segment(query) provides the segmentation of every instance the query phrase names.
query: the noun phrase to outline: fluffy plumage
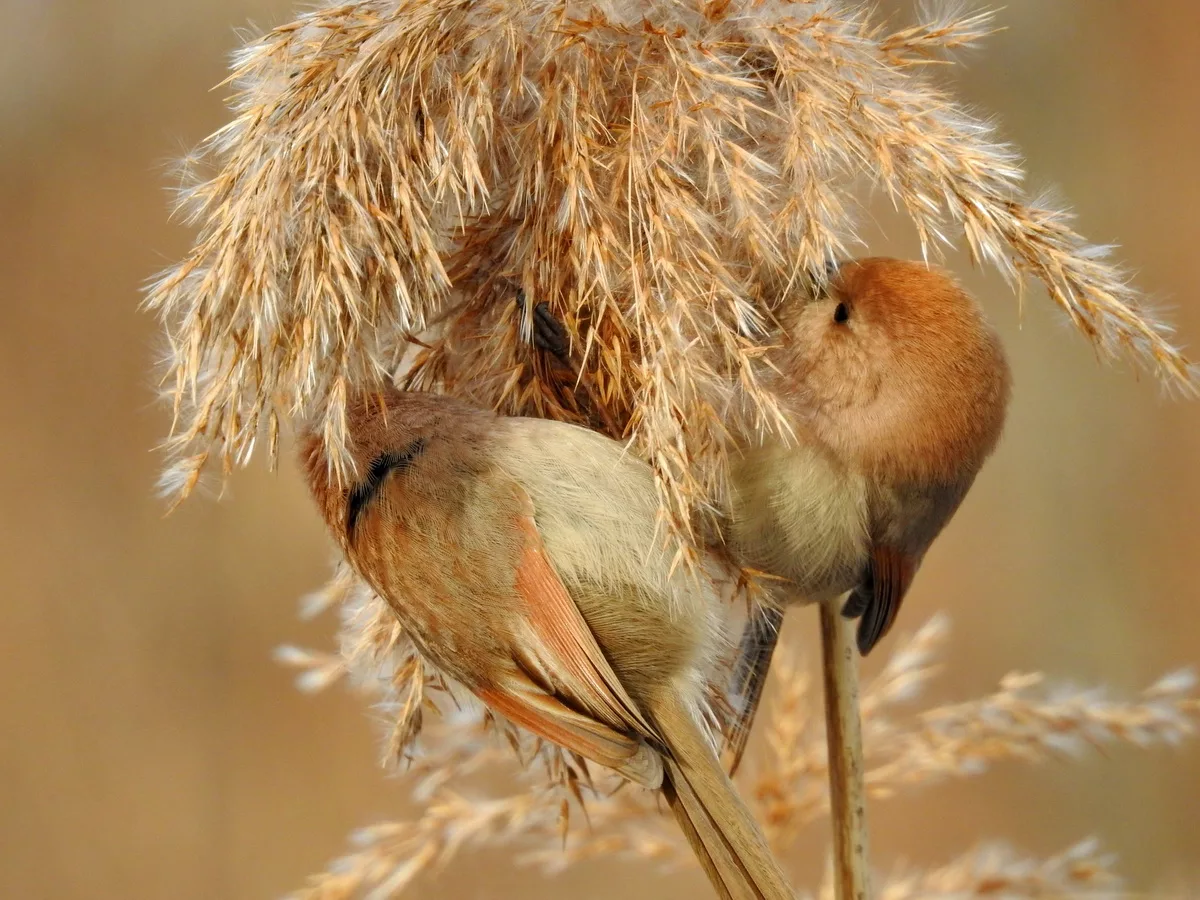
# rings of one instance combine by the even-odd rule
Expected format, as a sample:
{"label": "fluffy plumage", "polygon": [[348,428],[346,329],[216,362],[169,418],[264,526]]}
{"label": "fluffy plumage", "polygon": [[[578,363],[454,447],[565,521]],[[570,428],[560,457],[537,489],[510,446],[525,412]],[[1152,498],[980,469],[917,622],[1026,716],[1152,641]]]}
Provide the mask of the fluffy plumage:
{"label": "fluffy plumage", "polygon": [[[728,539],[741,561],[785,580],[776,592],[779,602],[829,602],[850,591],[843,613],[859,619],[858,647],[865,655],[888,633],[925,553],[957,509],[1000,436],[1010,390],[1009,368],[999,341],[975,302],[948,273],[921,263],[871,257],[838,266],[826,291],[814,299],[788,306],[781,312],[782,342],[772,359],[795,440],[770,439],[749,447],[734,461]],[[742,647],[746,715],[752,717],[765,678],[781,613],[776,607],[747,636]]]}
{"label": "fluffy plumage", "polygon": [[326,521],[353,567],[386,601],[427,658],[510,721],[648,787],[662,790],[721,897],[781,900],[793,896],[761,833],[718,762],[705,722],[705,688],[724,647],[722,600],[712,582],[674,567],[656,532],[658,506],[650,466],[626,454],[620,444],[586,429],[549,420],[503,418],[453,398],[388,390],[381,398],[361,397],[350,404],[348,426],[356,478],[343,487],[317,435],[308,435],[302,453],[307,477]]}

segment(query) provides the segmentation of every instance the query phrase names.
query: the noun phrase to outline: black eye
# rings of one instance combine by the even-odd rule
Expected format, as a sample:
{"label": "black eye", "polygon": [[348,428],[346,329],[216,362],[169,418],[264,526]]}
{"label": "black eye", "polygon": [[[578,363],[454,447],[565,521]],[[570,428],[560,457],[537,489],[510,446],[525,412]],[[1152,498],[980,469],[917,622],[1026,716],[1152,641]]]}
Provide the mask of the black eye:
{"label": "black eye", "polygon": [[834,312],[834,323],[843,324],[848,321],[850,315],[848,306],[843,302],[839,302]]}

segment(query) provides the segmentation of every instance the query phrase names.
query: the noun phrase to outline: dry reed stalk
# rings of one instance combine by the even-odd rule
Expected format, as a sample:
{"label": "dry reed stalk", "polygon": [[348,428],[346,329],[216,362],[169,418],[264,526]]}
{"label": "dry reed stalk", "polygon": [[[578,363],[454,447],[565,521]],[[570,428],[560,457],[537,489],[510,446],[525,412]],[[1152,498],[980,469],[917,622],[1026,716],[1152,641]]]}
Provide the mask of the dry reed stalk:
{"label": "dry reed stalk", "polygon": [[[285,648],[280,657],[299,670],[298,683],[306,690],[323,689],[346,677],[386,713],[385,760],[424,810],[415,820],[380,824],[356,833],[351,852],[293,896],[298,900],[396,897],[465,851],[504,847],[516,862],[553,872],[593,859],[636,858],[670,869],[694,866],[694,858],[671,819],[648,792],[620,786],[619,779],[491,718],[481,706],[422,662],[399,632],[385,602],[342,572],[319,602],[305,602],[306,615],[332,602],[341,612],[340,649],[335,655]],[[865,779],[869,795],[883,802],[947,778],[976,778],[997,762],[1077,756],[1104,744],[1125,743],[1140,747],[1175,744],[1194,734],[1200,713],[1191,672],[1169,673],[1132,700],[1111,700],[1099,689],[1048,688],[1042,676],[1007,675],[991,696],[914,713],[908,712],[938,671],[937,656],[949,637],[946,619],[938,616],[912,636],[898,640],[883,670],[862,687]],[[776,699],[761,715],[764,742],[748,759],[738,782],[782,859],[829,810],[829,769],[822,714],[804,666],[783,652],[775,666]],[[1090,840],[1044,862],[1025,858],[997,845],[974,850],[943,868],[925,872],[901,870],[876,879],[881,900],[915,897],[1120,897],[1112,861]],[[406,698],[419,695],[426,715],[421,726],[399,726],[412,714]],[[469,786],[480,772],[505,785],[499,792]],[[835,891],[832,868],[814,896],[832,897]]]}
{"label": "dry reed stalk", "polygon": [[859,706],[858,661],[852,627],[832,604],[819,604],[831,814],[833,830],[833,845],[835,897],[839,900],[867,900],[871,897],[863,747]]}

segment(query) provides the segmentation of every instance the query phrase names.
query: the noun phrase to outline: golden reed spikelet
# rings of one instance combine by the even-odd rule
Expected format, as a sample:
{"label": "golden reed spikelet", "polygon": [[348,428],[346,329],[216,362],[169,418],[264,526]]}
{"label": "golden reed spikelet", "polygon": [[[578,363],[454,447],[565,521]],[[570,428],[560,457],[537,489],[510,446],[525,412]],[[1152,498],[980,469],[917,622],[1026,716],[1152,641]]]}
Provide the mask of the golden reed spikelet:
{"label": "golden reed spikelet", "polygon": [[[235,56],[233,120],[198,149],[180,204],[200,232],[192,252],[152,284],[147,304],[161,316],[169,342],[166,379],[176,407],[165,489],[181,499],[214,457],[226,471],[248,459],[260,438],[275,448],[281,420],[294,416],[317,425],[337,466],[346,466],[344,406],[348,390],[400,374],[410,385],[462,395],[505,412],[573,419],[580,417],[523,343],[518,290],[566,323],[578,365],[604,412],[603,429],[631,443],[655,467],[667,520],[676,535],[690,536],[695,512],[721,492],[729,427],[779,428],[776,400],[756,366],[775,303],[853,241],[854,183],[866,177],[904,207],[930,250],[961,235],[972,254],[1017,282],[1031,274],[1100,350],[1136,359],[1174,385],[1193,386],[1194,371],[1106,254],[1071,230],[1068,215],[1026,201],[1017,154],[929,79],[921,62],[987,34],[990,16],[943,16],[891,34],[871,22],[864,6],[821,0],[362,0],[325,5],[251,42]],[[750,399],[747,422],[730,422],[728,404],[738,385]]]}
{"label": "golden reed spikelet", "polygon": [[[336,605],[341,617],[340,652],[332,654],[283,647],[279,658],[300,672],[298,683],[306,691],[322,690],[346,677],[380,708],[386,725],[385,758],[422,812],[414,820],[380,823],[355,833],[352,851],[294,895],[295,900],[347,900],[358,897],[396,897],[462,853],[505,847],[517,863],[552,872],[599,858],[636,858],[676,869],[696,862],[672,818],[644,791],[617,789],[622,779],[504,723],[421,660],[384,602],[342,568],[305,613]],[[1106,744],[1127,743],[1142,747],[1176,743],[1195,734],[1200,704],[1195,698],[1196,679],[1188,670],[1169,673],[1132,700],[1111,700],[1099,689],[1047,688],[1040,675],[1007,675],[993,693],[971,701],[914,712],[913,705],[938,671],[938,657],[950,634],[945,617],[939,616],[896,645],[883,669],[862,688],[867,789],[879,803],[944,780],[977,777],[995,763],[1075,756]],[[739,776],[739,787],[782,860],[823,825],[830,804],[823,710],[805,668],[787,656],[775,664],[776,700],[759,718],[764,739]],[[1026,859],[997,844],[973,850],[943,868],[926,871],[897,870],[879,882],[877,895],[887,900],[915,897],[1121,897],[1112,859],[1090,840],[1047,860]],[[492,774],[490,792],[470,779],[481,771]],[[832,884],[826,883],[818,895],[832,898]]]}

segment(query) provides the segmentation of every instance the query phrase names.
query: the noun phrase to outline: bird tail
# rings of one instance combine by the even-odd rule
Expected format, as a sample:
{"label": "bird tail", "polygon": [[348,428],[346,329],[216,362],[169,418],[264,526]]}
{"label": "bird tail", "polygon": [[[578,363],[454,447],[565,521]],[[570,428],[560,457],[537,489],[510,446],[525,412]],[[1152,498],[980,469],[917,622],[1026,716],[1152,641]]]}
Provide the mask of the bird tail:
{"label": "bird tail", "polygon": [[665,742],[663,793],[693,850],[722,900],[794,900],[795,896],[781,868],[774,858],[762,833],[725,772],[690,708],[675,694],[652,708],[654,720]]}
{"label": "bird tail", "polygon": [[752,614],[738,649],[731,700],[735,710],[735,716],[726,746],[727,771],[732,778],[739,768],[764,691],[773,656],[778,643],[785,611],[777,606],[767,605]]}

